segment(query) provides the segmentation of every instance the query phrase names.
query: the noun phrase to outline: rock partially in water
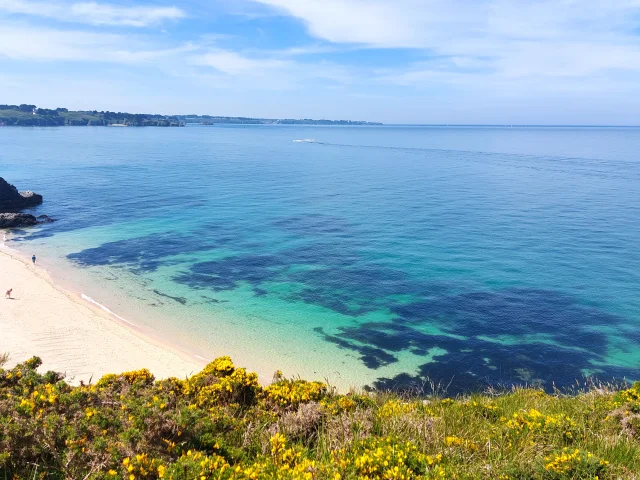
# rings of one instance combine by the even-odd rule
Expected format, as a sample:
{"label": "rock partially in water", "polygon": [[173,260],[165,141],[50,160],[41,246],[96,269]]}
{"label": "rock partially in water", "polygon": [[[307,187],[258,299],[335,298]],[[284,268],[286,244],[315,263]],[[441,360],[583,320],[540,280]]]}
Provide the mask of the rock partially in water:
{"label": "rock partially in water", "polygon": [[17,228],[29,226],[33,226],[38,224],[38,219],[34,216],[29,214],[19,213],[0,213],[0,229]]}
{"label": "rock partially in water", "polygon": [[55,219],[43,214],[44,215],[39,215],[37,218],[37,220],[39,224],[48,223],[52,223],[56,221],[56,219]]}
{"label": "rock partially in water", "polygon": [[42,196],[31,191],[19,192],[16,187],[10,184],[0,177],[0,212],[14,211],[35,206],[41,204],[43,200]]}

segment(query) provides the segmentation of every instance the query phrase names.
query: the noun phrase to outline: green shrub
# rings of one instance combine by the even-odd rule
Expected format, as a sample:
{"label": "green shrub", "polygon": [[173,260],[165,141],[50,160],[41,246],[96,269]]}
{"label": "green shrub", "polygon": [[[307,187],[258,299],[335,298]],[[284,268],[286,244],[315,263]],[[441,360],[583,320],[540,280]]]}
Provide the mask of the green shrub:
{"label": "green shrub", "polygon": [[236,367],[228,357],[217,358],[197,374],[184,380],[173,378],[157,381],[147,369],[103,376],[96,384],[71,386],[56,372],[37,373],[41,360],[37,356],[8,370],[0,369],[0,479],[201,479],[400,479],[454,478],[459,479],[631,479],[640,471],[640,384],[619,391],[593,390],[572,396],[552,395],[533,389],[518,389],[500,394],[453,398],[413,398],[384,393],[338,395],[322,383],[276,377],[271,385],[262,388],[255,374]]}

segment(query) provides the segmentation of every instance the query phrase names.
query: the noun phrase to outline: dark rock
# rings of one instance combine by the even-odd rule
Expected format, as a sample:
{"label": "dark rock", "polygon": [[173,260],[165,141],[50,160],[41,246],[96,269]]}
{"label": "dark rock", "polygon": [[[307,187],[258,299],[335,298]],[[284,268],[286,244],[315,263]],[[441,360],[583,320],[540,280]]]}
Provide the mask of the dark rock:
{"label": "dark rock", "polygon": [[25,208],[38,205],[43,202],[43,197],[36,193],[29,190],[20,193],[22,200],[26,206],[22,208]]}
{"label": "dark rock", "polygon": [[52,223],[56,221],[57,220],[46,215],[39,215],[37,218],[39,224],[46,223]]}
{"label": "dark rock", "polygon": [[42,196],[31,191],[19,192],[16,187],[10,184],[0,177],[0,212],[14,211],[35,206],[41,204],[43,200]]}
{"label": "dark rock", "polygon": [[35,216],[29,214],[17,213],[0,213],[0,229],[7,228],[18,228],[28,226],[32,226],[38,224],[38,221]]}

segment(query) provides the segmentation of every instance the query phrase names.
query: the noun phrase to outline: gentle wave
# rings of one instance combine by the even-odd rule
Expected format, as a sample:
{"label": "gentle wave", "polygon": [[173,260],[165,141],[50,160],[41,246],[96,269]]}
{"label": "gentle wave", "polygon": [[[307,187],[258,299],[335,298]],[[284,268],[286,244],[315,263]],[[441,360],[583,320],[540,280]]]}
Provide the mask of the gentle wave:
{"label": "gentle wave", "polygon": [[134,326],[138,326],[135,323],[131,322],[119,315],[114,312],[104,305],[96,301],[91,297],[83,293],[81,296],[83,299],[97,306],[109,314],[114,316],[130,325]]}

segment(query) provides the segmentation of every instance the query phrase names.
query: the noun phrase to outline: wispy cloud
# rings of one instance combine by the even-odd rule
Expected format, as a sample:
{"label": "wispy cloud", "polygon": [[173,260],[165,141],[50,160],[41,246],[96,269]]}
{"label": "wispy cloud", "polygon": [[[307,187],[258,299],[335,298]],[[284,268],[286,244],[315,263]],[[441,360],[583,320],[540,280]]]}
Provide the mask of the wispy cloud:
{"label": "wispy cloud", "polygon": [[264,76],[265,70],[280,70],[291,65],[287,62],[280,60],[265,58],[252,58],[244,56],[236,52],[221,50],[213,50],[201,55],[191,57],[191,63],[195,65],[211,67],[222,73],[234,75]]}
{"label": "wispy cloud", "polygon": [[[319,2],[312,0],[253,0],[259,3],[270,6],[282,14],[292,16],[302,20],[313,36],[336,43],[354,43],[372,47],[391,48],[426,48],[450,34],[452,25],[460,28],[465,26],[473,27],[474,19],[483,17],[487,7],[481,1],[459,0],[398,0],[394,1],[378,0],[326,0]],[[464,8],[459,4],[464,2]]]}
{"label": "wispy cloud", "polygon": [[47,28],[39,28],[22,25],[18,26],[4,24],[0,24],[0,57],[4,56],[16,60],[44,61],[103,62],[113,63],[136,64],[180,55],[198,49],[197,45],[189,44],[164,48],[159,48],[143,38],[130,35],[108,34],[74,30],[58,30]]}
{"label": "wispy cloud", "polygon": [[201,79],[209,79],[222,88],[261,90],[289,90],[310,88],[313,84],[317,87],[321,85],[338,87],[353,84],[355,77],[349,68],[328,61],[300,62],[291,57],[296,54],[277,52],[238,52],[220,49],[210,49],[202,53],[196,52],[186,58],[188,66],[199,67],[197,71],[191,70],[184,74]]}
{"label": "wispy cloud", "polygon": [[182,3],[169,0],[0,0],[0,83],[7,91],[26,90],[8,82],[12,78],[30,78],[33,62],[47,62],[51,79],[55,72],[61,85],[66,75],[84,74],[90,87],[95,76],[106,84],[125,85],[139,97],[179,106],[180,99],[192,94],[194,106],[214,97],[231,106],[245,104],[244,112],[254,114],[256,105],[270,103],[271,114],[282,108],[280,116],[298,114],[336,116],[385,119],[385,111],[396,121],[455,121],[474,109],[479,120],[487,109],[495,109],[496,117],[504,110],[526,115],[525,104],[561,116],[549,122],[561,122],[576,105],[605,117],[613,107],[640,122],[633,98],[640,97],[640,0],[194,0]]}
{"label": "wispy cloud", "polygon": [[140,6],[122,6],[105,3],[87,2],[80,2],[68,4],[53,2],[39,2],[24,0],[0,0],[0,10],[12,14],[18,14],[45,17],[67,22],[74,22],[95,25],[127,26],[132,27],[144,27],[160,23],[167,20],[183,19],[186,15],[184,11],[174,6],[166,7]]}
{"label": "wispy cloud", "polygon": [[211,85],[224,89],[282,90],[304,88],[313,82],[338,85],[353,83],[354,78],[347,68],[326,61],[308,62],[299,62],[294,58],[308,50],[263,50],[237,51],[216,47],[215,42],[221,38],[209,36],[199,43],[188,42],[175,45],[170,39],[161,41],[155,36],[99,32],[84,30],[39,27],[23,23],[18,24],[0,23],[0,59],[4,57],[19,61],[54,62],[71,62],[79,65],[88,64],[123,64],[133,68],[146,66],[157,70],[163,75],[188,79],[200,82],[210,80]]}
{"label": "wispy cloud", "polygon": [[[637,28],[640,15],[640,3],[636,0],[543,0],[539,1],[517,0],[394,0],[326,0],[320,3],[313,0],[254,0],[286,15],[299,19],[314,37],[337,44],[356,44],[366,48],[405,48],[419,50],[437,60],[413,63],[389,78],[398,78],[405,86],[412,78],[419,84],[426,78],[440,78],[448,70],[452,75],[492,81],[498,76],[512,81],[527,77],[562,77],[585,78],[609,72],[636,71],[640,69],[640,39]],[[443,65],[442,57],[451,59]]]}

